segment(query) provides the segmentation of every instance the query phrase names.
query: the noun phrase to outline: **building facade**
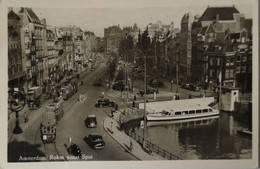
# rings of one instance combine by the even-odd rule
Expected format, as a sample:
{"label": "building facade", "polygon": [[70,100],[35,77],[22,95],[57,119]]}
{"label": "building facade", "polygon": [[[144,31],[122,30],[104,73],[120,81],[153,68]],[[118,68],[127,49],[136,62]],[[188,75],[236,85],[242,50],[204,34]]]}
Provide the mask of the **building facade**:
{"label": "building facade", "polygon": [[21,19],[13,10],[10,10],[8,14],[8,86],[12,88],[18,88],[19,91],[23,91],[26,90],[24,84],[25,86],[24,82],[26,78],[26,66],[25,57],[26,56],[22,55],[21,34],[22,30]]}
{"label": "building facade", "polygon": [[112,51],[117,51],[119,48],[120,42],[122,35],[122,31],[119,25],[117,26],[111,26],[107,28],[104,29],[105,48],[106,53],[110,53]]}

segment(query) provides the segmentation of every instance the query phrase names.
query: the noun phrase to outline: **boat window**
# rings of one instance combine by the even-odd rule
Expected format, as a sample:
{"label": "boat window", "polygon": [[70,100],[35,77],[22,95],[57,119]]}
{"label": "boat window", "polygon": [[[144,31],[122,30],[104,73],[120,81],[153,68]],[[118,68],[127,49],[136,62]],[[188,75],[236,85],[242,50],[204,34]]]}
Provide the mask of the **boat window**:
{"label": "boat window", "polygon": [[203,109],[203,113],[207,113],[208,111],[208,109]]}
{"label": "boat window", "polygon": [[175,115],[181,115],[181,112],[175,112]]}
{"label": "boat window", "polygon": [[191,110],[190,109],[189,114],[195,114],[195,110]]}
{"label": "boat window", "polygon": [[196,110],[196,113],[201,113],[203,111],[201,110]]}
{"label": "boat window", "polygon": [[212,112],[212,109],[210,107],[209,112]]}
{"label": "boat window", "polygon": [[188,114],[188,111],[183,111],[182,114],[184,115]]}

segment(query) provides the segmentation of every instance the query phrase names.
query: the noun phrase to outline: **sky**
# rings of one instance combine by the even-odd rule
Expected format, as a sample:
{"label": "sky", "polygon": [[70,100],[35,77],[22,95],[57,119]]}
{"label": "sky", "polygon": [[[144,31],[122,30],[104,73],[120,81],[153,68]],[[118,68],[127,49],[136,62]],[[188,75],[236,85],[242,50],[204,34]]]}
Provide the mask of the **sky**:
{"label": "sky", "polygon": [[[84,30],[89,30],[95,33],[96,36],[104,37],[104,28],[114,25],[120,25],[121,29],[124,26],[132,26],[137,22],[137,26],[143,29],[150,23],[154,23],[161,20],[163,24],[170,24],[173,20],[175,28],[180,28],[180,21],[183,15],[189,12],[193,16],[197,14],[202,15],[208,6],[231,6],[234,4],[240,13],[244,13],[246,18],[252,18],[252,1],[239,0],[233,1],[229,0],[223,1],[222,0],[216,1],[206,0],[196,1],[201,3],[194,4],[195,1],[185,0],[180,1],[170,0],[162,0],[159,3],[154,0],[133,0],[129,1],[125,0],[98,0],[93,1],[92,0],[81,2],[86,5],[80,5],[80,3],[76,3],[75,5],[67,4],[46,6],[42,5],[40,8],[38,4],[27,5],[31,7],[40,19],[45,18],[49,26],[60,26],[75,25],[79,26]],[[19,10],[14,8],[15,11]],[[80,2],[79,0],[75,2]]]}

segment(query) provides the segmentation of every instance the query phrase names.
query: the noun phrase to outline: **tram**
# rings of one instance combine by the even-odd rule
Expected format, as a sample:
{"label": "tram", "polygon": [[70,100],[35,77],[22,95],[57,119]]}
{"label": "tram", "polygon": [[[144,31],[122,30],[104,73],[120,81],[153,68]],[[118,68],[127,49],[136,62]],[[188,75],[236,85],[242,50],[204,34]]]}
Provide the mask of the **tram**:
{"label": "tram", "polygon": [[42,115],[41,128],[41,138],[43,142],[44,143],[48,143],[55,142],[56,138],[56,117],[54,113],[55,112],[49,111],[45,111],[45,113],[44,111]]}

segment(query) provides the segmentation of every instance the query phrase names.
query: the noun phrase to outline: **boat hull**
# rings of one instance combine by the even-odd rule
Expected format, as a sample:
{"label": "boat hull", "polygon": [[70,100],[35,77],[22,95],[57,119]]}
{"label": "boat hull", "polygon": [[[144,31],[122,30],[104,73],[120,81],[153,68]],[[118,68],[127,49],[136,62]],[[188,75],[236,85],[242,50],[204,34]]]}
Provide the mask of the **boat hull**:
{"label": "boat hull", "polygon": [[198,114],[188,115],[184,115],[168,116],[156,115],[156,113],[154,114],[150,114],[146,116],[148,122],[149,121],[166,121],[181,120],[192,119],[206,117],[214,116],[219,115],[219,111],[215,111],[217,112],[205,113]]}

